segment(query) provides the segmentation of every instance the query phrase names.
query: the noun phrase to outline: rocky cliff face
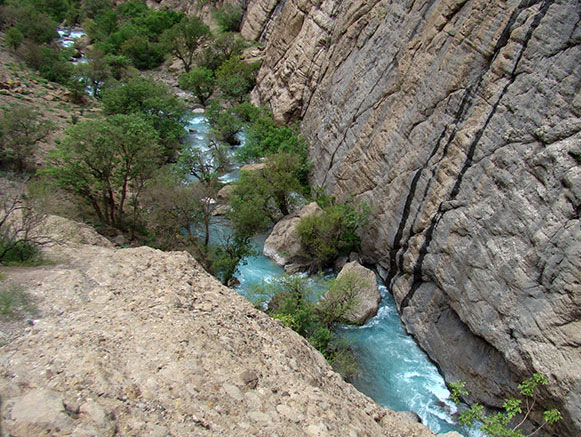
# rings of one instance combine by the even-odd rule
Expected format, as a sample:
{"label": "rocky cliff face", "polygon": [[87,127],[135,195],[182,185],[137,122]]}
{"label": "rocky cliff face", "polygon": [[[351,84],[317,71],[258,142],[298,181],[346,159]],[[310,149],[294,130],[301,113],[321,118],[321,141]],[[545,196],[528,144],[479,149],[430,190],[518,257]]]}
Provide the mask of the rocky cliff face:
{"label": "rocky cliff face", "polygon": [[579,219],[581,207],[581,6],[577,0],[545,1],[432,0],[422,1],[287,0],[275,18],[263,16],[264,22],[274,22],[254,96],[255,102],[269,106],[278,119],[287,121],[301,118],[315,164],[313,182],[340,196],[350,192],[371,203],[375,219],[364,236],[364,250],[368,260],[376,263],[395,296],[405,324],[449,379],[464,378],[480,400],[495,405],[523,377],[539,371],[549,375],[551,385],[542,393],[542,403],[559,405],[565,416],[559,435],[578,435],[581,430],[581,229]]}
{"label": "rocky cliff face", "polygon": [[38,312],[29,323],[14,321],[11,332],[6,329],[8,322],[0,317],[0,392],[2,396],[0,434],[14,436],[191,436],[214,435],[239,436],[409,436],[428,437],[434,435],[425,426],[408,421],[403,415],[381,408],[334,373],[321,354],[295,333],[256,309],[234,291],[223,286],[206,272],[186,253],[164,253],[150,248],[114,249],[86,227],[79,227],[63,219],[52,219],[49,223],[60,241],[69,241],[65,247],[52,247],[50,254],[59,264],[34,268],[2,268],[4,287],[7,281],[19,282],[34,300]]}

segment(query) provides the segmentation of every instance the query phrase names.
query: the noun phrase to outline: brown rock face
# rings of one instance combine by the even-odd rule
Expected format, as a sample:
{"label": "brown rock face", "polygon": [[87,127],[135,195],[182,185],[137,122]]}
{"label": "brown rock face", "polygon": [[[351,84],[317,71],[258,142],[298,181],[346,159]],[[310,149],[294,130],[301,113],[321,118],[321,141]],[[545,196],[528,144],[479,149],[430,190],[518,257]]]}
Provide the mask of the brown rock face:
{"label": "brown rock face", "polygon": [[[191,256],[182,252],[165,253],[150,248],[122,249],[77,244],[73,247],[55,247],[61,263],[29,271],[28,291],[35,301],[38,311],[36,319],[24,332],[0,346],[1,434],[20,437],[39,436],[195,436],[212,435],[303,436],[314,435],[345,436],[409,436],[428,437],[434,435],[425,426],[407,421],[395,412],[384,409],[343,381],[330,367],[321,354],[295,333],[256,309],[236,292],[223,286],[203,270]],[[6,281],[16,280],[27,272],[20,269],[9,272]]]}
{"label": "brown rock face", "polygon": [[551,384],[541,393],[541,404],[559,406],[566,418],[553,433],[577,436],[581,431],[581,223],[581,132],[581,11],[577,0],[492,2],[485,0],[384,1],[288,0],[275,20],[253,97],[257,103],[269,105],[279,120],[303,119],[303,130],[311,144],[311,155],[315,165],[313,181],[340,197],[350,193],[370,202],[375,218],[362,240],[367,260],[377,262],[398,303],[405,325],[450,379],[465,379],[480,400],[497,405],[504,396],[514,394],[516,382],[536,371],[548,374]]}

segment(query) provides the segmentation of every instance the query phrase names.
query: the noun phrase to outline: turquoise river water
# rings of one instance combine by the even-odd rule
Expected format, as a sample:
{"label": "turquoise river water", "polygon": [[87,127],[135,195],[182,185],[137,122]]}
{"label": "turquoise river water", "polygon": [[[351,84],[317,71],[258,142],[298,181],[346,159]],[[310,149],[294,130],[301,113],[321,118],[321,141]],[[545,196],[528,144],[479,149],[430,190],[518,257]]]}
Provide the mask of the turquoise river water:
{"label": "turquoise river water", "polygon": [[[476,431],[469,431],[456,425],[453,417],[457,410],[443,379],[437,368],[404,330],[393,299],[384,285],[378,280],[382,299],[378,314],[361,327],[343,326],[339,332],[350,340],[359,360],[361,372],[359,377],[353,381],[354,386],[383,406],[397,411],[412,411],[419,415],[423,423],[437,433],[453,431],[472,437],[479,435]],[[283,269],[272,261],[262,255],[248,257],[245,264],[240,266],[237,276],[239,284],[235,289],[243,295],[255,284],[265,281],[283,273]],[[188,126],[191,145],[205,151],[208,147],[207,136],[209,127],[204,116],[199,114],[191,119]],[[220,238],[220,232],[227,232],[227,225],[219,220],[214,224],[215,238]],[[228,182],[236,179],[239,173],[235,170],[221,177],[222,182]],[[254,241],[257,251],[262,252],[265,236],[259,236]]]}

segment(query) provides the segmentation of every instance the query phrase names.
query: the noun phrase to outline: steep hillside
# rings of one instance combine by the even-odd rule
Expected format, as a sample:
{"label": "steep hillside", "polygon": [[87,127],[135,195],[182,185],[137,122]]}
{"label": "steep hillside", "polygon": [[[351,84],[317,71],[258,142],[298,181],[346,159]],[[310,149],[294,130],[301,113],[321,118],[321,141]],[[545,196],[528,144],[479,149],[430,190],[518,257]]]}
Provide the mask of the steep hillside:
{"label": "steep hillside", "polygon": [[466,380],[479,399],[494,405],[515,388],[516,382],[535,371],[549,374],[550,384],[542,396],[542,404],[556,404],[565,412],[559,435],[578,435],[581,429],[581,230],[579,219],[581,204],[581,8],[577,0],[545,1],[432,0],[416,1],[291,0],[278,2],[251,0],[247,10],[264,10],[262,17],[247,18],[244,26],[272,26],[253,100],[270,107],[279,120],[302,119],[314,163],[313,182],[340,196],[350,192],[370,202],[375,217],[364,238],[364,250],[368,261],[376,263],[394,295],[407,328],[449,378]]}
{"label": "steep hillside", "polygon": [[1,268],[6,280],[22,284],[34,300],[38,314],[19,332],[14,331],[11,339],[4,338],[0,351],[1,434],[15,436],[110,436],[114,435],[165,436],[233,435],[282,436],[433,436],[425,426],[407,421],[401,414],[381,408],[334,373],[321,354],[294,332],[256,309],[246,300],[208,274],[185,252],[166,253],[145,247],[134,249],[113,249],[108,242],[89,229],[58,218],[51,218],[50,228],[67,246],[54,246],[48,254],[60,264],[35,268]]}

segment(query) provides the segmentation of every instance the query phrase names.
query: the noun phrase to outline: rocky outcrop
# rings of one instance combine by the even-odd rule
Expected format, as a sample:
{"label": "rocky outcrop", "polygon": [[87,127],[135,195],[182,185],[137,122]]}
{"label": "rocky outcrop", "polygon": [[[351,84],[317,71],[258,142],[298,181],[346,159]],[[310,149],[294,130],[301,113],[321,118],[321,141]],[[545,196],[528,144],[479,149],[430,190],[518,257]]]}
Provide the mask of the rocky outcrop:
{"label": "rocky outcrop", "polygon": [[378,309],[381,298],[377,284],[376,276],[374,272],[364,267],[357,262],[353,261],[346,264],[341,270],[336,279],[344,278],[347,275],[355,275],[359,280],[353,285],[356,285],[355,296],[355,306],[346,316],[346,321],[352,324],[360,325],[364,324],[367,320],[377,314]]}
{"label": "rocky outcrop", "polygon": [[283,218],[275,225],[265,242],[263,250],[264,255],[272,259],[278,264],[282,266],[290,264],[303,264],[306,260],[306,254],[298,233],[296,230],[296,226],[302,218],[311,215],[321,215],[323,212],[316,202],[312,202],[297,212]]}
{"label": "rocky outcrop", "polygon": [[242,36],[248,39],[263,42],[267,41],[274,26],[275,19],[282,9],[286,0],[276,0],[256,1],[250,0],[248,4],[241,28],[241,32]]}
{"label": "rocky outcrop", "polygon": [[203,270],[191,256],[184,252],[166,253],[149,248],[121,249],[85,245],[80,240],[73,246],[56,245],[50,249],[51,256],[58,256],[62,263],[38,268],[3,271],[8,277],[3,281],[20,281],[36,303],[38,313],[17,337],[0,347],[1,434],[14,436],[85,435],[199,436],[206,435],[308,436],[323,435],[432,436],[428,429],[378,405],[346,383],[331,369],[321,354],[295,333],[256,309],[236,292],[223,286]]}
{"label": "rocky outcrop", "polygon": [[581,431],[581,310],[581,229],[580,224],[581,96],[581,12],[577,0],[535,1],[437,0],[421,2],[288,0],[275,20],[253,98],[257,103],[269,105],[277,119],[285,121],[303,118],[303,131],[310,143],[314,167],[313,181],[339,197],[349,193],[370,202],[375,218],[363,236],[363,250],[368,261],[377,263],[397,302],[405,325],[450,379],[464,379],[480,400],[497,406],[504,396],[516,393],[515,383],[534,372],[545,372],[551,381],[541,395],[541,405],[560,407],[566,418],[554,432],[560,435],[578,435]]}

